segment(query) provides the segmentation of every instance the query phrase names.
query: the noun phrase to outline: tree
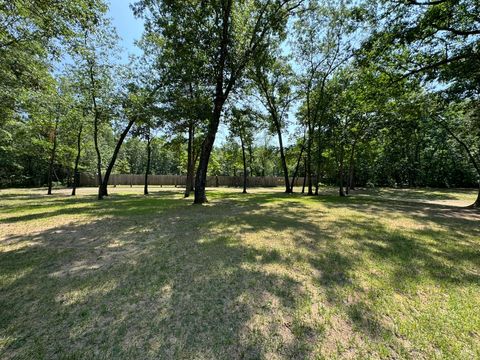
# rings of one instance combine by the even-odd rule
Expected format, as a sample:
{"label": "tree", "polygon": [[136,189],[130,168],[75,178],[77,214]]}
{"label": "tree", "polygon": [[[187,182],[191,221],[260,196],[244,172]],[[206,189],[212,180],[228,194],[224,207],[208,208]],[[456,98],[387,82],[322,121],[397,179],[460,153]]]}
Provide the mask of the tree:
{"label": "tree", "polygon": [[476,208],[480,208],[480,120],[480,113],[477,104],[473,104],[469,101],[450,105],[445,115],[438,115],[436,120],[441,127],[445,129],[450,136],[460,145],[462,149],[467,155],[470,162],[477,174],[477,179],[479,187],[477,198],[471,207]]}
{"label": "tree", "polygon": [[[177,43],[182,42],[182,52],[178,53],[178,62],[188,70],[188,63],[202,64],[198,68],[202,68],[202,77],[206,74],[212,75],[208,86],[214,96],[211,106],[211,113],[202,144],[195,182],[195,196],[194,203],[201,204],[207,201],[205,189],[208,165],[225,103],[238,81],[242,78],[247,67],[257,55],[270,37],[283,36],[288,17],[300,4],[300,0],[273,0],[253,2],[235,2],[228,0],[198,1],[138,1],[135,7],[136,12],[146,14],[147,18],[147,29],[162,34],[165,50],[177,53]],[[188,53],[191,57],[184,57]]]}
{"label": "tree", "polygon": [[352,20],[357,11],[354,7],[350,8],[343,2],[335,5],[321,6],[315,1],[308,1],[302,17],[299,17],[295,24],[294,40],[296,57],[300,67],[299,81],[301,94],[304,99],[302,116],[306,124],[306,146],[308,195],[313,195],[313,175],[312,164],[314,156],[312,152],[315,132],[317,128],[317,162],[316,171],[317,183],[315,187],[315,194],[318,195],[318,180],[320,168],[322,147],[321,141],[322,133],[322,125],[328,106],[325,97],[325,87],[328,79],[352,57],[355,32],[356,27]]}
{"label": "tree", "polygon": [[121,147],[125,139],[129,133],[132,127],[136,123],[145,123],[149,121],[151,102],[159,88],[159,85],[151,89],[145,87],[141,88],[135,83],[130,82],[126,84],[129,93],[123,95],[121,99],[122,107],[119,118],[121,122],[126,124],[122,130],[117,141],[110,161],[105,171],[105,176],[104,176],[99,189],[99,200],[103,199],[104,196],[108,195],[107,186],[108,188],[108,182],[117,158]]}
{"label": "tree", "polygon": [[242,155],[243,175],[243,193],[247,193],[247,180],[248,176],[247,159],[247,149],[251,147],[253,143],[254,139],[254,134],[257,128],[256,124],[252,120],[256,114],[250,109],[239,109],[233,108],[230,120],[230,127],[231,135],[239,137],[240,142]]}
{"label": "tree", "polygon": [[295,95],[292,90],[292,72],[289,66],[279,58],[275,59],[263,57],[262,62],[259,61],[252,76],[260,94],[259,98],[269,114],[272,130],[276,133],[278,138],[280,155],[285,182],[285,193],[292,193],[289,178],[288,170],[282,134],[286,126],[286,120],[289,108],[295,99]]}
{"label": "tree", "polygon": [[95,17],[99,14],[105,13],[107,8],[103,0],[67,0],[60,2],[9,0],[0,2],[0,16],[1,22],[0,29],[0,82],[2,86],[0,90],[0,125],[7,119],[22,111],[23,107],[21,99],[30,91],[37,91],[48,86],[51,76],[50,67],[52,60],[60,61],[62,52],[71,51],[77,39],[83,35],[83,30],[95,26]]}

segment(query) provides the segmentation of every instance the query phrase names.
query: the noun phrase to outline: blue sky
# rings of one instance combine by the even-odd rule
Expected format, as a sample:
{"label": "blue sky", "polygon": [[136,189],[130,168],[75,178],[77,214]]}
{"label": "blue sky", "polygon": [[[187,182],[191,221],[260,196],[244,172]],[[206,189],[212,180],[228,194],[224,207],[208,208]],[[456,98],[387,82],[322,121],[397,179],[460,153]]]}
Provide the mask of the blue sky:
{"label": "blue sky", "polygon": [[135,40],[140,39],[143,31],[143,21],[134,17],[132,10],[130,8],[130,4],[134,1],[130,0],[109,0],[109,9],[108,16],[112,19],[112,23],[121,39],[119,40],[123,51],[121,56],[122,62],[127,62],[129,54],[141,54],[140,50],[134,45]]}

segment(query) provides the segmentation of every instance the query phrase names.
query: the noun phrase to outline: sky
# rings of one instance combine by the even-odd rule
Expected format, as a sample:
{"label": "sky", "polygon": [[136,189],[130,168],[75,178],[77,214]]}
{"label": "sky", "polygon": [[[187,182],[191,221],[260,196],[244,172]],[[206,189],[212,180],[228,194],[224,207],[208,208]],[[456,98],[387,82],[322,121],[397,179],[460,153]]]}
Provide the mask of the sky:
{"label": "sky", "polygon": [[122,48],[122,53],[121,58],[122,62],[128,62],[128,56],[131,54],[141,54],[141,50],[133,43],[141,37],[143,30],[143,20],[135,18],[131,9],[130,8],[130,4],[134,1],[130,0],[110,0],[108,16],[111,18],[113,26],[115,27],[120,38],[120,45]]}

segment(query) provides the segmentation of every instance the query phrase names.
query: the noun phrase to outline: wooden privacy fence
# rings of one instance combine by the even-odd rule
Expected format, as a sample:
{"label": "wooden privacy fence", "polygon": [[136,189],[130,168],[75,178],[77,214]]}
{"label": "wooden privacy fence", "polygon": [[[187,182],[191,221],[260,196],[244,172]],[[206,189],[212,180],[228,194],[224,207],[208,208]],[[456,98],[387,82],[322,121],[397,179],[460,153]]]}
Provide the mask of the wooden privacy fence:
{"label": "wooden privacy fence", "polygon": [[[149,175],[148,180],[148,185],[182,186],[184,187],[186,183],[186,176],[182,175]],[[239,187],[243,186],[243,176],[207,176],[207,187],[216,187],[220,186],[235,187]],[[136,174],[111,174],[109,180],[108,185],[144,185],[144,175]],[[271,176],[260,177],[256,176],[247,178],[247,187],[269,187],[284,186],[284,178]],[[82,173],[79,179],[79,186],[98,186],[98,179],[95,175]],[[304,177],[296,178],[295,186],[302,186]]]}

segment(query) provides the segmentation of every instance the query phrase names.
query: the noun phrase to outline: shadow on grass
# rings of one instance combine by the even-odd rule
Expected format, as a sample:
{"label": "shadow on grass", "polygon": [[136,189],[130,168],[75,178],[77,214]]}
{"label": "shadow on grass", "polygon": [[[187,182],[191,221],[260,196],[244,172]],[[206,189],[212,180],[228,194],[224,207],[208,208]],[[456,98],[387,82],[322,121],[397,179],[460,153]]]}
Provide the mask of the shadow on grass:
{"label": "shadow on grass", "polygon": [[[378,281],[385,287],[400,292],[412,292],[425,281],[451,286],[480,283],[479,275],[468,270],[480,267],[478,245],[456,240],[462,233],[478,234],[478,219],[449,214],[450,209],[433,205],[420,209],[417,204],[395,203],[373,200],[340,199],[336,197],[306,198],[296,195],[211,193],[211,205],[199,207],[171,192],[159,192],[152,196],[114,195],[103,202],[95,202],[93,198],[61,199],[40,205],[37,213],[4,218],[1,222],[10,224],[71,214],[86,214],[93,220],[85,224],[59,226],[29,235],[9,235],[1,242],[12,250],[0,252],[0,308],[9,310],[0,312],[0,337],[5,339],[2,357],[63,358],[101,357],[116,358],[197,358],[256,359],[272,356],[301,359],[311,357],[314,345],[325,340],[326,333],[296,320],[294,314],[300,310],[308,296],[295,266],[302,264],[329,306],[335,306],[363,336],[378,343],[395,336],[382,322],[380,311],[367,300],[371,294],[360,285],[359,272],[369,274],[368,259],[388,269]],[[389,228],[376,219],[386,215],[406,215],[436,227],[399,230]],[[327,222],[324,218],[329,209],[346,209],[369,214],[369,220],[343,217]],[[278,233],[287,234],[297,248],[287,252],[273,247]],[[273,245],[253,247],[242,241],[242,235],[259,233]],[[323,207],[312,208],[319,201]],[[21,205],[27,211],[30,205]]]}
{"label": "shadow on grass", "polygon": [[[129,358],[263,358],[269,350],[291,358],[308,356],[307,339],[294,335],[280,317],[266,323],[261,323],[274,309],[276,313],[292,313],[303,290],[295,279],[287,275],[264,271],[261,266],[284,261],[279,251],[244,246],[235,236],[209,231],[217,227],[230,226],[232,218],[224,218],[227,205],[219,198],[216,206],[196,207],[175,198],[170,193],[168,198],[141,198],[126,196],[113,197],[91,209],[69,209],[64,215],[75,212],[108,215],[106,219],[95,220],[86,224],[61,226],[29,236],[9,236],[4,243],[15,250],[0,252],[0,271],[5,281],[0,292],[0,307],[5,310],[0,319],[2,337],[8,339],[3,355],[7,358],[13,356],[43,358],[62,356],[80,357],[95,353],[99,356]],[[274,219],[273,214],[261,226],[281,231],[293,226],[292,219]],[[256,203],[235,208],[239,214],[258,210]],[[62,214],[60,210],[35,215],[43,219]],[[32,216],[6,219],[10,221],[34,220]],[[243,226],[251,219],[245,217]],[[257,231],[262,222],[255,224]]]}

